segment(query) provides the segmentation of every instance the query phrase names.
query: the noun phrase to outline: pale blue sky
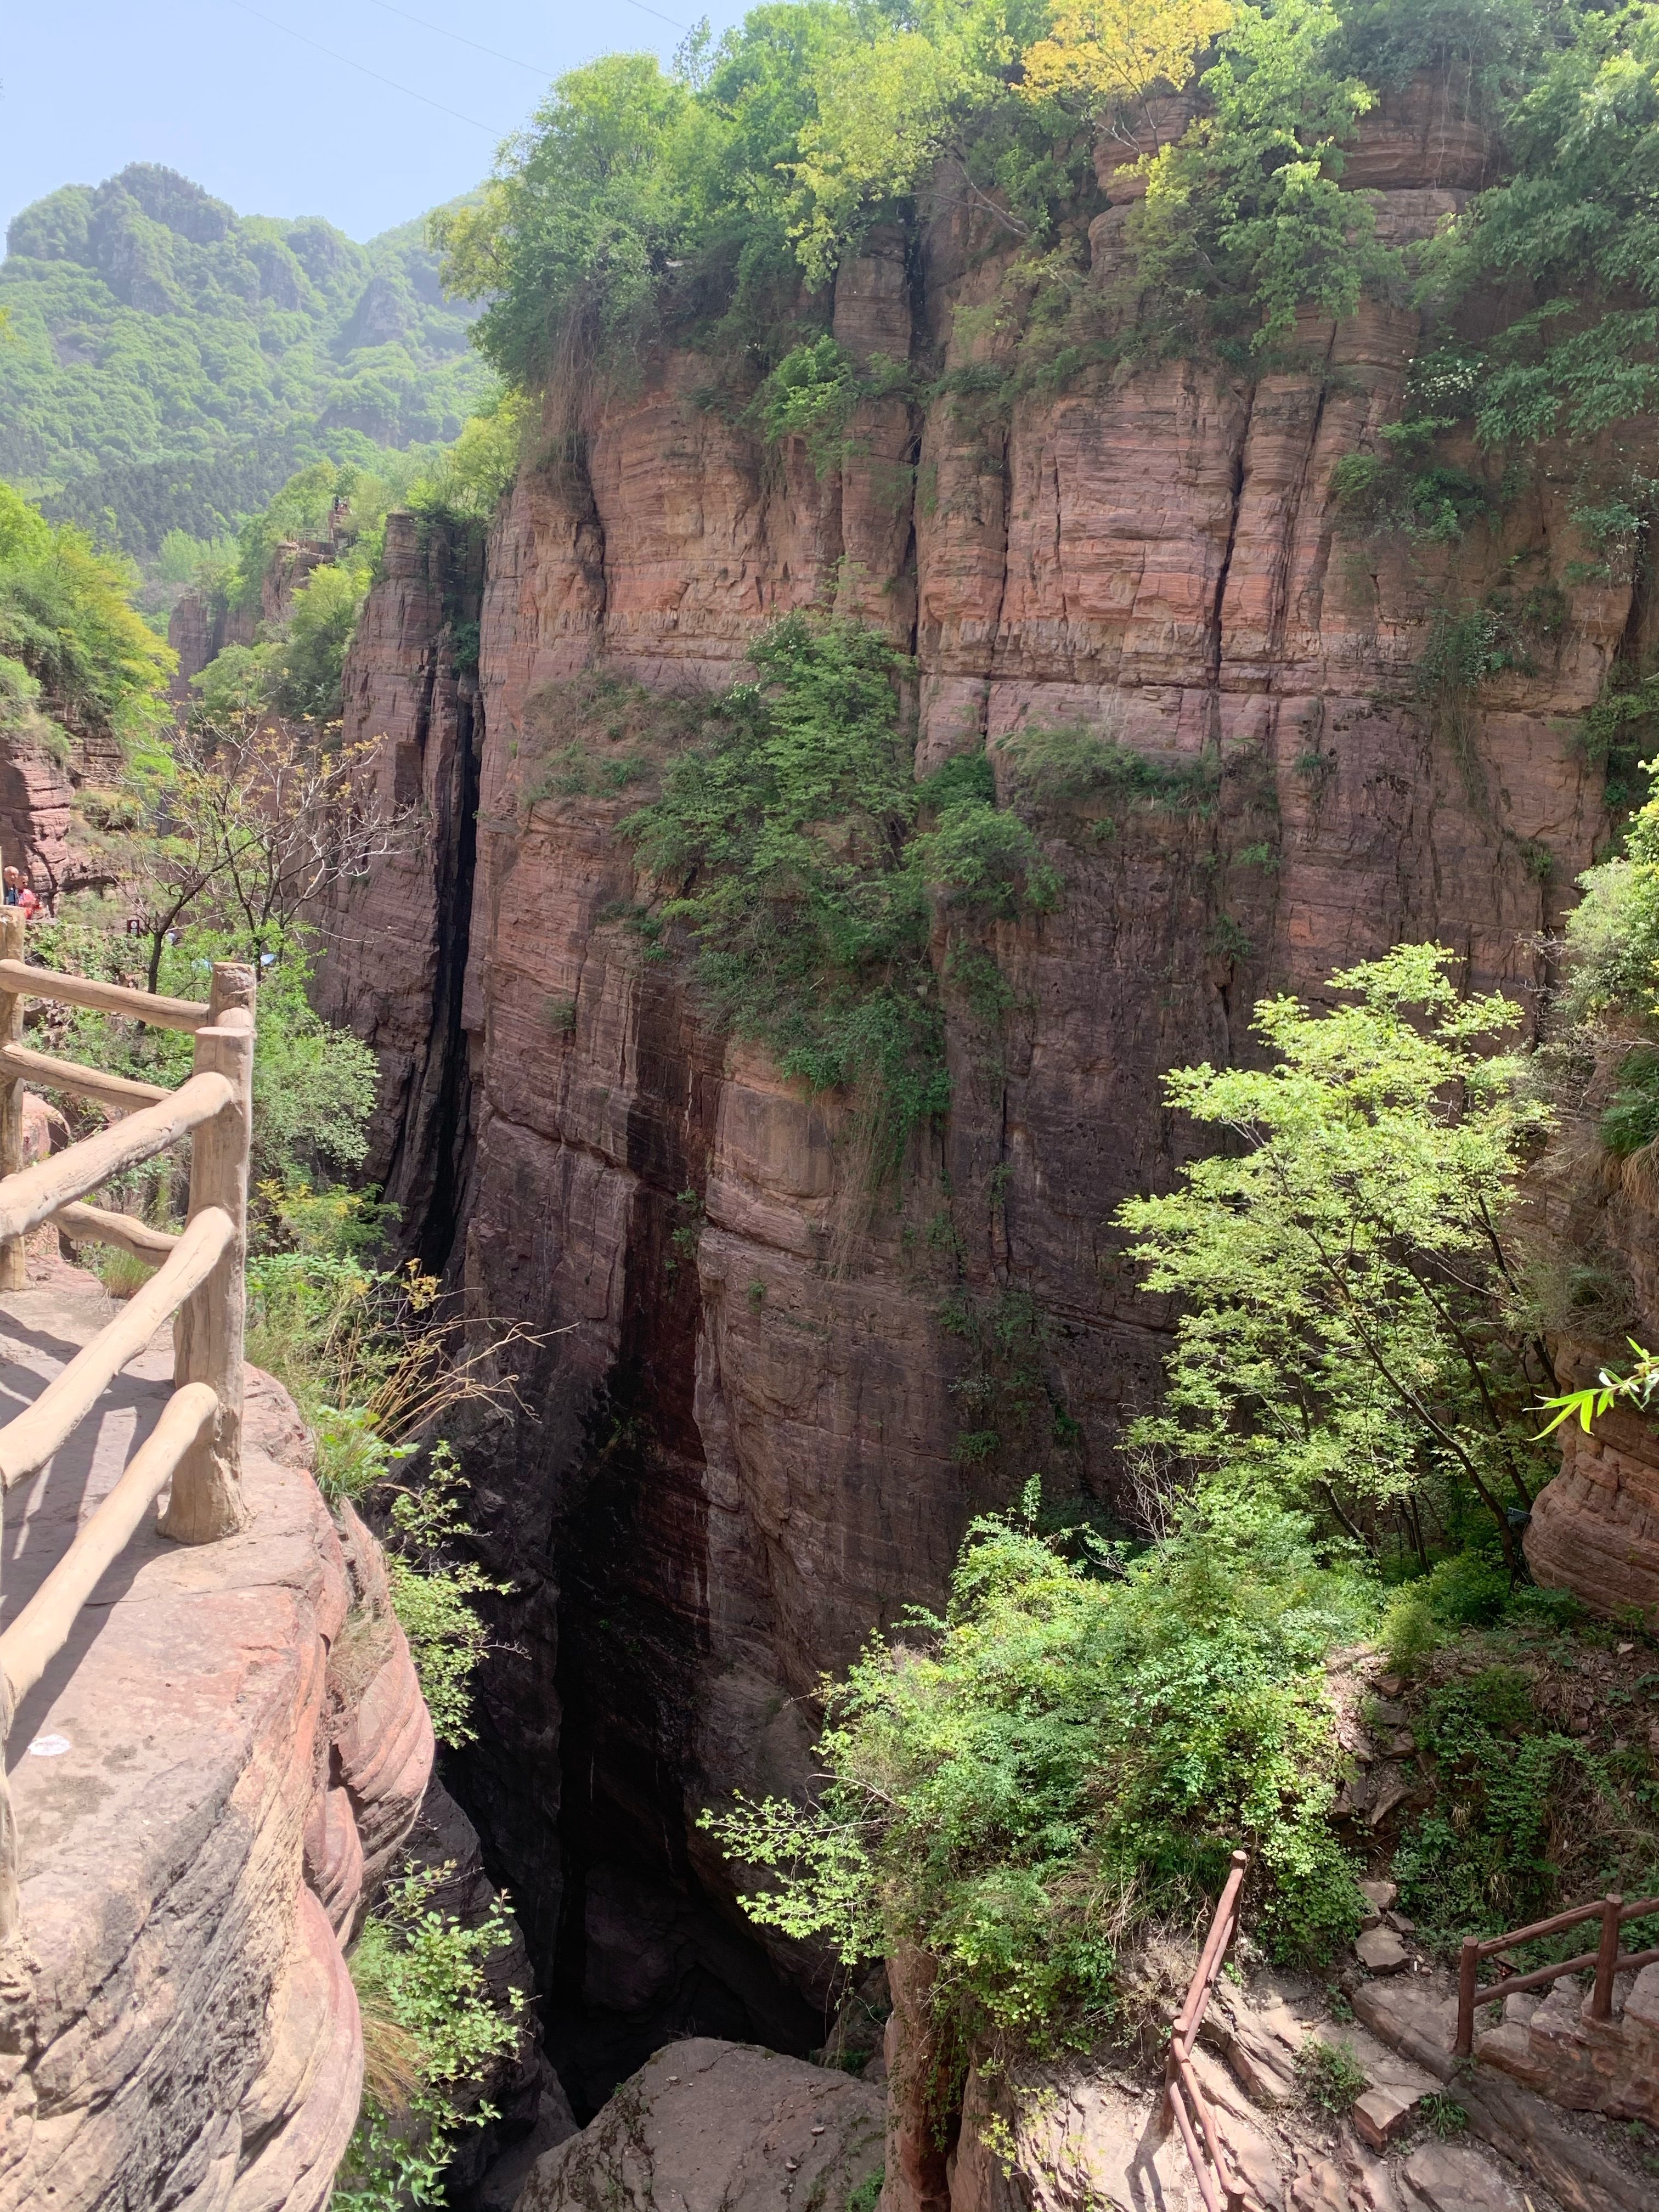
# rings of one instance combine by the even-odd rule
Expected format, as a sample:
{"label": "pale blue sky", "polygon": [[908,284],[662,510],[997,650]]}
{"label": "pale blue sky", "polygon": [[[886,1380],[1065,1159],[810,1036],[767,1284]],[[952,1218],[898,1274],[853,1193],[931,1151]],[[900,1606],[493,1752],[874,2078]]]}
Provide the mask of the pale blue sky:
{"label": "pale blue sky", "polygon": [[662,0],[653,14],[629,0],[3,0],[0,39],[0,228],[29,203],[66,182],[94,184],[133,160],[158,161],[182,171],[242,213],[325,216],[361,240],[473,186],[490,168],[496,142],[526,120],[551,76],[610,49],[652,49],[671,57],[684,25],[706,11],[717,30],[742,15],[742,0]]}

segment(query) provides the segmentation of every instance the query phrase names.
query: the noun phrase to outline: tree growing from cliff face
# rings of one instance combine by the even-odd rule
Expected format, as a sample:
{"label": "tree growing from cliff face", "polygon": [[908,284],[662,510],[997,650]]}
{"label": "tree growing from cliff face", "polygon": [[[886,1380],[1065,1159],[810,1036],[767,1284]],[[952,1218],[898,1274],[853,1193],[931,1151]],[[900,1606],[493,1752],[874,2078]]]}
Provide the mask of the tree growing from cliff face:
{"label": "tree growing from cliff face", "polygon": [[1180,1923],[1221,1886],[1231,1850],[1244,1841],[1258,1859],[1255,1908],[1267,1946],[1283,1958],[1326,1958],[1357,1924],[1353,1869],[1325,1823],[1341,1760],[1319,1662],[1328,1644],[1366,1624],[1367,1599],[1357,1579],[1318,1561],[1302,1519],[1262,1500],[1194,1505],[1179,1528],[1134,1562],[1105,1547],[1079,1565],[1036,1534],[1037,1485],[1012,1514],[975,1521],[967,1534],[943,1619],[914,1613],[898,1638],[875,1638],[843,1680],[828,1686],[812,1802],[742,1799],[703,1820],[731,1857],[756,1875],[741,1900],[751,1917],[793,1938],[827,1937],[845,1962],[916,1945],[934,1968],[929,2002],[958,2049],[1083,2048],[1121,2015],[1120,1962],[1151,1923]]}
{"label": "tree growing from cliff face", "polygon": [[1199,53],[1234,17],[1230,0],[1064,0],[1051,11],[1051,33],[1024,51],[1022,89],[1030,99],[1057,94],[1078,97],[1091,112],[1139,100],[1155,84],[1179,91],[1192,76]]}
{"label": "tree growing from cliff face", "polygon": [[1508,1562],[1518,1565],[1508,1510],[1526,1510],[1544,1471],[1530,1443],[1543,1365],[1532,1373],[1515,1316],[1520,1263],[1504,1240],[1516,1175],[1549,1117],[1518,1085],[1518,1064],[1491,1048],[1520,1021],[1519,1009],[1501,997],[1460,997],[1449,954],[1436,945],[1409,945],[1330,979],[1346,1002],[1319,1013],[1287,997],[1265,1003],[1253,1025],[1278,1058],[1270,1069],[1182,1068],[1167,1079],[1169,1103],[1227,1141],[1227,1149],[1185,1168],[1176,1192],[1127,1201],[1118,1213],[1149,1289],[1182,1301],[1163,1409],[1135,1423],[1131,1440],[1169,1457],[1205,1482],[1322,1506],[1370,1549],[1382,1513],[1401,1516],[1410,1547],[1427,1566],[1421,1512],[1437,1503],[1443,1520],[1470,1492],[1491,1518]]}

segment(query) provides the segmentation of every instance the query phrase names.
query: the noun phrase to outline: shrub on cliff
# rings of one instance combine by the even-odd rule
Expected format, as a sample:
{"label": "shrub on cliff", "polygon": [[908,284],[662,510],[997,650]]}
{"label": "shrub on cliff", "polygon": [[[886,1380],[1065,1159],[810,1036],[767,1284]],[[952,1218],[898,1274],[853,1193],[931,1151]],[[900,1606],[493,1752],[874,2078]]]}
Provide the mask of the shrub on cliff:
{"label": "shrub on cliff", "polygon": [[963,2037],[1047,2048],[1085,2044],[1119,2014],[1123,1955],[1151,1923],[1200,1919],[1240,1843],[1256,1853],[1251,1915],[1277,1956],[1318,1960],[1353,1930],[1360,1910],[1352,1869],[1326,1826],[1340,1764],[1320,1662],[1329,1645],[1363,1624],[1370,1601],[1353,1577],[1320,1565],[1303,1522],[1270,1505],[1195,1500],[1177,1531],[1134,1560],[1101,1545],[1079,1565],[1036,1534],[1035,1485],[1020,1512],[975,1522],[963,1547],[943,1620],[915,1613],[891,1643],[878,1638],[827,1698],[818,1796],[805,1811],[772,1798],[704,1817],[732,1859],[771,1878],[743,1899],[750,1916],[792,1936],[825,1936],[848,1962],[914,1942],[938,1964],[933,2006]]}
{"label": "shrub on cliff", "polygon": [[914,1131],[948,1103],[943,1014],[928,950],[935,909],[969,933],[988,916],[1042,911],[1054,902],[1059,884],[1026,823],[996,805],[991,770],[982,757],[954,761],[919,787],[898,688],[908,665],[878,631],[853,623],[814,623],[796,615],[773,625],[750,652],[760,683],[736,686],[720,701],[706,732],[673,756],[663,774],[661,794],[623,823],[654,887],[650,927],[684,931],[695,951],[697,977],[717,1018],[769,1047],[783,1072],[817,1087],[858,1090],[872,1117],[878,1168],[900,1162]]}
{"label": "shrub on cliff", "polygon": [[513,1986],[498,2001],[486,1978],[485,1962],[511,1944],[512,1932],[498,1897],[481,1922],[470,1928],[434,1904],[434,1893],[453,1869],[453,1863],[393,1878],[348,1955],[364,2027],[365,2077],[362,2113],[334,2183],[331,2212],[397,2212],[446,2203],[445,2178],[460,2130],[495,2118],[493,2106],[472,2100],[492,2064],[517,2047],[522,2031],[523,1992]]}
{"label": "shrub on cliff", "polygon": [[1548,1471],[1534,1443],[1536,1399],[1549,1380],[1515,1307],[1520,1260],[1503,1238],[1518,1172],[1547,1123],[1547,1110],[1519,1085],[1517,1062],[1492,1049],[1521,1017],[1504,999],[1462,996],[1441,948],[1418,945],[1331,977],[1346,1001],[1320,1013],[1284,997],[1261,1005],[1252,1025],[1277,1056],[1270,1068],[1177,1069],[1166,1081],[1170,1104],[1231,1140],[1228,1151],[1188,1164],[1175,1193],[1128,1200],[1119,1212],[1149,1288],[1182,1299],[1164,1408],[1133,1425],[1133,1439],[1210,1480],[1317,1510],[1370,1551],[1401,1540],[1427,1566],[1424,1515],[1443,1541],[1457,1536],[1467,1503],[1478,1499],[1508,1560],[1518,1568],[1509,1507],[1524,1513]]}
{"label": "shrub on cliff", "polygon": [[1659,1030],[1659,799],[1649,799],[1627,825],[1623,850],[1588,872],[1580,878],[1581,902],[1568,918],[1566,933],[1567,960],[1561,1011],[1570,1022],[1611,1018]]}

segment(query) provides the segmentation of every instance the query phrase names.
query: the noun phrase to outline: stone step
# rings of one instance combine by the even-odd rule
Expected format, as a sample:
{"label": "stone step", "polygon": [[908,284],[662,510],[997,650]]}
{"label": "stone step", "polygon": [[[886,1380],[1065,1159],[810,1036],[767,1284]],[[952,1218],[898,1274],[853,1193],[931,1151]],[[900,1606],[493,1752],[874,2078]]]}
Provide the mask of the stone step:
{"label": "stone step", "polygon": [[1456,1992],[1449,1975],[1437,1972],[1363,1982],[1352,1995],[1355,2014],[1376,2039],[1434,2078],[1467,2113],[1472,2135],[1511,2158],[1571,2212],[1655,2212],[1659,2193],[1654,2178],[1638,2167],[1627,2142],[1601,2119],[1571,2114],[1479,2058],[1473,2067],[1460,2064],[1451,2055],[1456,2021]]}
{"label": "stone step", "polygon": [[1475,2055],[1480,2063],[1500,2070],[1567,2110],[1603,2112],[1618,2120],[1640,2120],[1659,2128],[1659,1965],[1618,1978],[1613,2019],[1599,2022],[1589,2016],[1589,1996],[1576,1978],[1559,1982],[1540,2000],[1507,2000],[1502,2024],[1476,2033]]}

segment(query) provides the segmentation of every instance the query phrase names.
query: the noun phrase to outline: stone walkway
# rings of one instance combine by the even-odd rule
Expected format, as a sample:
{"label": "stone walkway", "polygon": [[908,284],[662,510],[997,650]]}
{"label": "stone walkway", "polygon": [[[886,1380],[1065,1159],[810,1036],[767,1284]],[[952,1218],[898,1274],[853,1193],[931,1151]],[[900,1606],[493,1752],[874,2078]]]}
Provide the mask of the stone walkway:
{"label": "stone walkway", "polygon": [[[333,1523],[302,1463],[304,1439],[290,1402],[268,1378],[250,1372],[244,1474],[249,1528],[218,1544],[187,1548],[143,1530],[109,1571],[63,1652],[14,1719],[6,1758],[21,1857],[21,1941],[0,1956],[0,2211],[88,2212],[109,2203],[188,2205],[191,2212],[317,2212],[356,2113],[362,2057],[356,2002],[333,1929],[303,1878],[305,1838],[330,1771],[329,1653],[353,1603],[353,1585]],[[0,1620],[14,1619],[157,1417],[170,1389],[171,1343],[165,1331],[123,1376],[48,1469],[5,1498]],[[0,1298],[0,1412],[23,1405],[107,1317],[108,1303],[83,1274],[50,1265],[41,1286]]]}

